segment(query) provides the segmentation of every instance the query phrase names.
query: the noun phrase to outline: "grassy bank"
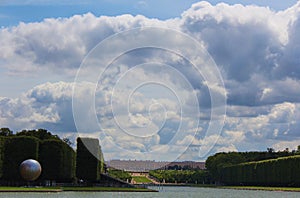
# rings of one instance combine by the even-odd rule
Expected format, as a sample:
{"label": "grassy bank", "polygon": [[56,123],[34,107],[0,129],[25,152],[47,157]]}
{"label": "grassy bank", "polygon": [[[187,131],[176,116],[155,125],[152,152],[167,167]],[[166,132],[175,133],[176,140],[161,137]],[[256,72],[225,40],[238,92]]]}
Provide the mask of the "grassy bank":
{"label": "grassy bank", "polygon": [[151,189],[141,188],[127,188],[109,187],[0,187],[0,192],[65,192],[69,191],[80,192],[158,192],[156,191]]}
{"label": "grassy bank", "polygon": [[89,192],[87,191],[96,192],[156,192],[155,190],[144,188],[130,188],[112,187],[62,187],[63,191],[78,191]]}
{"label": "grassy bank", "polygon": [[226,189],[243,190],[256,190],[273,191],[279,191],[296,192],[300,192],[300,187],[272,187],[256,186],[215,186],[218,188]]}
{"label": "grassy bank", "polygon": [[206,184],[192,184],[188,186],[194,187],[205,188],[214,188],[225,189],[242,190],[255,190],[272,191],[279,191],[296,192],[300,192],[300,187],[275,187],[257,186],[221,186]]}
{"label": "grassy bank", "polygon": [[152,181],[146,177],[144,176],[133,176],[132,179],[137,183],[152,183]]}
{"label": "grassy bank", "polygon": [[62,190],[61,188],[57,187],[7,187],[1,186],[0,188],[0,192],[61,192]]}

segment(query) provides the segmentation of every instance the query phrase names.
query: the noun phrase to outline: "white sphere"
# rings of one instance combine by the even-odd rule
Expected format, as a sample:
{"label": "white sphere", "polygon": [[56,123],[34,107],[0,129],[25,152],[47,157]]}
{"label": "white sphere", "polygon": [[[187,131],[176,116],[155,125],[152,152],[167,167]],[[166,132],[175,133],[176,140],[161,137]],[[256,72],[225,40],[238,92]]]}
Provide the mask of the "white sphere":
{"label": "white sphere", "polygon": [[28,159],[28,160],[23,161],[20,166],[20,173],[23,179],[27,181],[33,181],[37,179],[40,175],[42,170],[40,163],[37,161],[32,159]]}

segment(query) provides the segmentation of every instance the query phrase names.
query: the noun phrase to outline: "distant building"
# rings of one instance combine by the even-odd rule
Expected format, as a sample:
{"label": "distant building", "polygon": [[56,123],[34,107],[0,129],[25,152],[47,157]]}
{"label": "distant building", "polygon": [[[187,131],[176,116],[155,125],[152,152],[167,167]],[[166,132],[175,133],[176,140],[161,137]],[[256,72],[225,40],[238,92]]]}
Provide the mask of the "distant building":
{"label": "distant building", "polygon": [[131,172],[149,172],[149,170],[164,169],[205,169],[205,162],[184,161],[180,162],[159,162],[152,160],[144,160],[146,161],[140,160],[111,160],[106,162],[108,168],[110,167]]}

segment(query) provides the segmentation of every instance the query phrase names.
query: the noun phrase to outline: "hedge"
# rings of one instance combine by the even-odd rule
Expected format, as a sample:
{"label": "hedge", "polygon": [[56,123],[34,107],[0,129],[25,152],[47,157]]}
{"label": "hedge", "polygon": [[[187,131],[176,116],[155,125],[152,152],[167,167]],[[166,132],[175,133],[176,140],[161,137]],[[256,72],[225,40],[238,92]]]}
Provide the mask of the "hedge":
{"label": "hedge", "polygon": [[227,185],[250,185],[273,186],[300,186],[300,155],[295,155],[297,156],[292,156],[279,158],[270,160],[266,160],[255,162],[250,162],[226,167],[222,169],[221,173],[221,182]]}
{"label": "hedge", "polygon": [[3,168],[4,154],[5,142],[6,138],[5,137],[1,137],[0,135],[0,178],[2,178],[3,174]]}
{"label": "hedge", "polygon": [[81,137],[77,138],[77,145],[76,166],[76,175],[78,179],[81,179],[88,182],[92,182],[97,181],[100,179],[100,174],[102,170],[103,172],[103,156],[100,145],[99,146],[99,141],[98,139],[88,138],[79,138]]}
{"label": "hedge", "polygon": [[22,180],[22,179],[19,172],[19,167],[22,162],[27,159],[38,159],[38,155],[39,141],[38,139],[34,137],[22,136],[18,136],[16,137],[7,137],[4,146],[3,169],[3,179],[11,181],[17,181]]}
{"label": "hedge", "polygon": [[42,141],[40,145],[39,160],[41,164],[42,168],[42,173],[41,177],[42,179],[51,180],[55,180],[59,182],[65,182],[72,181],[75,177],[75,151],[69,146],[67,144],[60,140],[44,140],[46,141]]}

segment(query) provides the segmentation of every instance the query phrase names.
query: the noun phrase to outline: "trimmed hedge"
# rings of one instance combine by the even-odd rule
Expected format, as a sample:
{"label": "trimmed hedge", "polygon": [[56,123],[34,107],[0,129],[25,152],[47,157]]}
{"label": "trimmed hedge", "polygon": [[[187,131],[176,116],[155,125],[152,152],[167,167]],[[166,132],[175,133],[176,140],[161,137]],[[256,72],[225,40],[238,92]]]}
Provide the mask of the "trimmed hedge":
{"label": "trimmed hedge", "polygon": [[255,162],[250,162],[226,167],[222,169],[221,173],[221,182],[227,185],[249,185],[272,186],[300,186],[300,154],[295,156],[285,157],[270,160],[266,160]]}
{"label": "trimmed hedge", "polygon": [[22,162],[27,159],[33,159],[37,160],[38,159],[38,155],[39,141],[38,139],[34,137],[22,136],[17,136],[13,137],[7,137],[5,143],[3,163],[3,176],[2,178],[9,181],[17,181],[22,180],[22,179],[19,172],[19,167]]}
{"label": "trimmed hedge", "polygon": [[4,156],[5,142],[6,138],[5,137],[1,137],[0,135],[0,178],[2,178],[3,174],[3,166]]}
{"label": "trimmed hedge", "polygon": [[99,146],[99,141],[98,139],[88,138],[82,138],[78,137],[77,140],[76,171],[76,175],[78,179],[81,179],[88,182],[94,182],[100,180],[100,174],[102,170],[103,172],[103,156],[100,145]]}
{"label": "trimmed hedge", "polygon": [[43,141],[40,145],[39,160],[41,164],[42,168],[42,173],[41,177],[42,179],[51,180],[55,180],[59,182],[65,182],[72,181],[75,177],[75,151],[65,143],[64,142],[60,140],[56,140],[52,139],[53,140],[47,140]]}

